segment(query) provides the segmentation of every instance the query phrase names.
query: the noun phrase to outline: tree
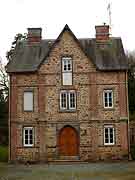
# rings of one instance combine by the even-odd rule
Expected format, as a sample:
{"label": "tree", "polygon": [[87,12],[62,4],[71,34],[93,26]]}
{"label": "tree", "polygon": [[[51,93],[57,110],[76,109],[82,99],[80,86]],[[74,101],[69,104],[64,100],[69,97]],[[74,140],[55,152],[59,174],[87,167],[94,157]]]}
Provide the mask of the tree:
{"label": "tree", "polygon": [[129,110],[131,114],[135,114],[135,52],[131,52],[133,53],[128,53],[127,55],[129,68],[128,75],[128,89],[129,105]]}
{"label": "tree", "polygon": [[3,66],[2,61],[0,58],[0,90],[3,92],[5,101],[6,101],[8,97],[9,85],[9,81],[8,74],[6,73],[4,65]]}
{"label": "tree", "polygon": [[8,76],[6,72],[3,63],[2,65],[2,61],[0,58],[0,144],[8,144],[8,99],[9,85]]}
{"label": "tree", "polygon": [[14,41],[13,41],[10,49],[7,53],[6,56],[8,61],[10,61],[12,58],[12,56],[14,52],[15,48],[17,44],[22,42],[23,41],[27,39],[27,34],[25,33],[23,34],[19,33],[15,35],[17,36],[14,37]]}

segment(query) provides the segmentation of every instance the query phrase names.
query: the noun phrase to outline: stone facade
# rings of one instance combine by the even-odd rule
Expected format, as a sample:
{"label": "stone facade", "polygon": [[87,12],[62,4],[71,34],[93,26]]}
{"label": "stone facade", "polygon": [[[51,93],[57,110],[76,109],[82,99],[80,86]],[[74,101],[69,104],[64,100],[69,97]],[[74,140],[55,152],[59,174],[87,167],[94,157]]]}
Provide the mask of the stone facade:
{"label": "stone facade", "polygon": [[[12,73],[10,76],[10,133],[10,161],[42,161],[46,162],[60,159],[58,144],[58,138],[60,130],[67,125],[73,127],[77,131],[79,139],[79,150],[78,159],[84,161],[114,159],[123,159],[128,158],[128,139],[127,104],[126,71],[99,71],[88,57],[84,53],[70,33],[65,31],[61,37],[59,42],[57,42],[44,63],[43,62],[36,73],[20,73],[16,74]],[[71,112],[62,112],[60,109],[60,90],[75,90],[77,99],[77,107],[75,111]],[[67,55],[72,57],[73,65],[73,86],[62,86],[61,61],[62,56],[67,56]],[[23,107],[23,94],[26,89],[32,89],[34,93],[34,112],[24,112]],[[34,147],[23,147],[23,127],[28,126],[34,127]],[[114,127],[115,141],[114,145],[104,145],[104,125],[111,125]],[[110,109],[105,109],[103,105],[103,91],[106,89],[113,89],[113,101],[114,107]]]}

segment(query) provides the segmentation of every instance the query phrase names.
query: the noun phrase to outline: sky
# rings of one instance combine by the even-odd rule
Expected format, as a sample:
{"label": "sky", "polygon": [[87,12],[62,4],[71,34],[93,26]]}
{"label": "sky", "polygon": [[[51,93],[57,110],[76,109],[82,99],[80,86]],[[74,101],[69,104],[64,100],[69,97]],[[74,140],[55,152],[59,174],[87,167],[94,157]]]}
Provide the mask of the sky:
{"label": "sky", "polygon": [[0,17],[1,21],[0,40],[0,56],[4,64],[6,63],[6,53],[10,48],[16,34],[19,33],[27,33],[27,27],[42,27],[42,35],[43,39],[47,38],[57,38],[66,23],[70,28],[73,32],[77,38],[91,38],[95,37],[95,25],[101,25],[105,22],[107,25],[109,22],[109,12],[107,9],[108,4],[111,3],[112,32],[111,33],[113,37],[122,37],[123,44],[125,51],[131,51],[135,50],[135,22],[134,18],[135,14],[135,0],[1,0],[0,5]]}

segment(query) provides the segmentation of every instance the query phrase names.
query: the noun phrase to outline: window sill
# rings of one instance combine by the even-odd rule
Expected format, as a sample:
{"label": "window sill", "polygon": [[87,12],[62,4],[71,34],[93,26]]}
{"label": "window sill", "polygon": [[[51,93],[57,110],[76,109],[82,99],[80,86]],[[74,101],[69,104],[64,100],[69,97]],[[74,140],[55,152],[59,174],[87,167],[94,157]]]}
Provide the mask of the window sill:
{"label": "window sill", "polygon": [[26,112],[35,112],[32,110],[24,110],[23,112],[25,113]]}
{"label": "window sill", "polygon": [[19,146],[16,148],[20,149],[25,148],[23,149],[27,148],[29,149],[36,148],[41,148],[38,146]]}
{"label": "window sill", "polygon": [[106,111],[114,111],[116,109],[114,107],[110,108],[108,107],[104,107],[103,110]]}
{"label": "window sill", "polygon": [[25,145],[22,147],[27,148],[33,148],[35,146],[33,145]]}
{"label": "window sill", "polygon": [[110,146],[108,147],[112,146],[115,146],[115,144],[104,144],[104,146]]}
{"label": "window sill", "polygon": [[98,147],[121,147],[121,145],[115,144],[113,145],[98,145]]}
{"label": "window sill", "polygon": [[112,147],[121,147],[121,145],[111,144],[109,145],[99,145],[98,147],[104,148],[105,146],[106,148],[109,147],[107,148]]}
{"label": "window sill", "polygon": [[73,113],[77,112],[76,108],[75,110],[59,110],[60,113]]}

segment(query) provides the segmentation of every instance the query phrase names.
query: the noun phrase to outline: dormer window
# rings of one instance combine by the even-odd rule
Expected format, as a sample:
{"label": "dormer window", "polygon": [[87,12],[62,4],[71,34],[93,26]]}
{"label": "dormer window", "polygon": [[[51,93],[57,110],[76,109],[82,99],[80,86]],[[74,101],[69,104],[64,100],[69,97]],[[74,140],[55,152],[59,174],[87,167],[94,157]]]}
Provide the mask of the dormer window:
{"label": "dormer window", "polygon": [[70,57],[63,57],[62,60],[62,81],[63,85],[72,85],[72,58]]}

